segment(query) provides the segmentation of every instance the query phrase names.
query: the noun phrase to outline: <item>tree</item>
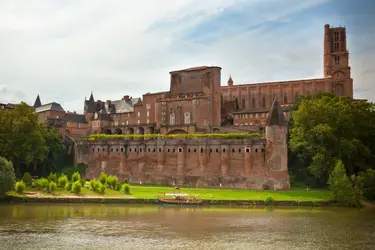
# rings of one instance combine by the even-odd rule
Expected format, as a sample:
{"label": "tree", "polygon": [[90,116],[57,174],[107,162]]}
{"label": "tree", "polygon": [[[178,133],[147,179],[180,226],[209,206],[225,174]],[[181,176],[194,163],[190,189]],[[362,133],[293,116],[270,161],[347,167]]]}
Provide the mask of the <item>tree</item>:
{"label": "tree", "polygon": [[11,162],[6,159],[2,157],[0,157],[0,195],[4,195],[7,192],[13,189],[14,185],[15,185],[15,177],[14,170],[12,162]]}
{"label": "tree", "polygon": [[359,201],[348,177],[346,174],[346,171],[344,166],[341,160],[340,160],[336,163],[335,167],[329,177],[328,183],[329,187],[333,194],[334,200],[341,204],[352,206],[357,206],[359,205]]}
{"label": "tree", "polygon": [[14,110],[5,110],[1,111],[0,120],[0,154],[11,161],[12,161],[17,176],[21,176],[24,169],[30,167],[35,167],[46,159],[50,150],[49,145],[50,139],[56,144],[56,134],[52,135],[38,121],[38,116],[31,107],[24,103],[22,103],[18,105],[17,104]]}
{"label": "tree", "polygon": [[[318,94],[301,98],[297,101],[295,109],[292,114],[290,125],[289,145],[292,153],[297,155],[291,158],[295,160],[291,169],[297,172],[306,172],[316,178],[316,183],[326,183],[333,166],[338,160],[342,160],[349,175],[355,174],[356,175],[360,172],[372,167],[372,164],[375,159],[375,108],[374,104],[363,101],[359,101],[346,97],[338,97],[331,94],[318,93]],[[296,164],[297,161],[302,161],[304,164]]]}

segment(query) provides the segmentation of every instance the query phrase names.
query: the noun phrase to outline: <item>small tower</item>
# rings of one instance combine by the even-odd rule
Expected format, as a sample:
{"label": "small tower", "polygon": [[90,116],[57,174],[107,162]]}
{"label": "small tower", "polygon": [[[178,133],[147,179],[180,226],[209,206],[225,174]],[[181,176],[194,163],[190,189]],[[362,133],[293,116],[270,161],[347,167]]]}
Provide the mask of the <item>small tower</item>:
{"label": "small tower", "polygon": [[278,190],[283,189],[289,189],[290,187],[288,171],[288,156],[287,135],[288,129],[286,120],[282,110],[276,98],[275,98],[271,107],[267,120],[265,130],[266,147],[265,162],[265,167],[269,174],[271,180],[268,184],[269,188]]}
{"label": "small tower", "polygon": [[33,106],[34,108],[38,108],[38,107],[42,106],[39,94],[38,94]]}
{"label": "small tower", "polygon": [[234,82],[233,81],[232,76],[231,78],[231,74],[227,82],[227,85],[232,87]]}

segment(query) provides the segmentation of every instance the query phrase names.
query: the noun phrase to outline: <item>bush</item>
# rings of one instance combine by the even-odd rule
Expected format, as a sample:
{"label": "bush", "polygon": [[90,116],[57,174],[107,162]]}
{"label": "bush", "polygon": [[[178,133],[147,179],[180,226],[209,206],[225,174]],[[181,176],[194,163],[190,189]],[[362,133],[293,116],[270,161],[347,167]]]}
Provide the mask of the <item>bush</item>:
{"label": "bush", "polygon": [[58,179],[58,186],[62,188],[64,188],[69,181],[67,176],[64,174],[62,174]]}
{"label": "bush", "polygon": [[101,172],[99,177],[99,181],[104,185],[108,184],[107,183],[107,178],[108,178],[106,174],[103,172]]}
{"label": "bush", "polygon": [[334,169],[330,175],[328,181],[329,189],[332,191],[335,202],[336,201],[340,204],[348,206],[359,206],[359,202],[358,197],[360,196],[356,194],[348,177],[346,174],[346,171],[344,166],[341,160],[339,160],[336,164]]}
{"label": "bush", "polygon": [[72,182],[68,182],[65,186],[65,189],[70,192],[72,189]]}
{"label": "bush", "polygon": [[98,184],[98,191],[96,191],[100,193],[103,194],[105,193],[105,189],[106,189],[105,185],[101,184],[103,183],[98,182],[99,186]]}
{"label": "bush", "polygon": [[12,162],[9,161],[2,157],[0,157],[0,195],[4,195],[7,192],[13,189],[15,184],[15,175],[13,166]]}
{"label": "bush", "polygon": [[117,187],[119,182],[118,183],[118,179],[117,176],[114,176],[110,175],[109,177],[108,175],[107,182],[107,183],[109,187],[110,188],[114,190],[116,190]]}
{"label": "bush", "polygon": [[130,188],[129,184],[124,184],[121,189],[121,191],[125,194],[130,194]]}
{"label": "bush", "polygon": [[57,187],[56,183],[52,181],[49,183],[49,189],[48,189],[50,193],[54,193],[56,191]]}
{"label": "bush", "polygon": [[48,191],[49,185],[49,181],[45,178],[41,178],[34,181],[34,183],[35,187],[40,190]]}
{"label": "bush", "polygon": [[57,183],[58,179],[56,173],[50,173],[48,177],[47,176],[48,181],[52,182]]}
{"label": "bush", "polygon": [[71,191],[76,194],[80,194],[81,192],[82,185],[81,185],[80,181],[76,181],[72,184],[71,189]]}
{"label": "bush", "polygon": [[25,172],[22,178],[22,179],[25,184],[25,185],[30,187],[31,186],[33,181],[32,178],[31,174],[29,172]]}
{"label": "bush", "polygon": [[16,182],[15,187],[15,191],[18,193],[23,193],[25,191],[26,187],[26,186],[23,180]]}
{"label": "bush", "polygon": [[271,196],[267,196],[264,202],[266,206],[267,205],[273,205],[274,204],[274,200]]}
{"label": "bush", "polygon": [[[79,182],[81,181],[81,177],[79,172],[78,171],[73,174],[71,180],[72,178],[72,182],[80,181]],[[81,185],[82,187],[82,184]]]}
{"label": "bush", "polygon": [[375,200],[375,170],[371,169],[368,169],[368,170],[359,174],[360,177],[363,181],[363,195],[367,200],[371,200],[371,201]]}
{"label": "bush", "polygon": [[94,179],[92,180],[90,180],[90,189],[95,192],[104,194],[105,192],[105,185],[104,185],[100,182]]}

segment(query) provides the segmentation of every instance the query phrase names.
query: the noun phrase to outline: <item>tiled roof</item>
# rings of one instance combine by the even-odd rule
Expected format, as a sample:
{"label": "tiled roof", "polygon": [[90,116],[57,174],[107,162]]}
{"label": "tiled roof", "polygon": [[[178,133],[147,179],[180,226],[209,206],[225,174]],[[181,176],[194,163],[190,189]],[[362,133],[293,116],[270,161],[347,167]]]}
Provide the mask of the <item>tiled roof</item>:
{"label": "tiled roof", "polygon": [[87,121],[84,115],[80,114],[68,113],[66,113],[65,118],[67,122],[85,123],[87,123]]}
{"label": "tiled roof", "polygon": [[140,98],[131,98],[133,99],[125,100],[124,99],[112,101],[111,102],[110,104],[105,103],[105,109],[107,113],[111,114],[116,113],[122,113],[133,112],[134,110],[134,105],[138,103],[140,100]]}
{"label": "tiled roof", "polygon": [[51,102],[53,103],[49,103],[36,108],[35,111],[38,113],[46,111],[54,111],[65,112],[65,111],[59,103]]}

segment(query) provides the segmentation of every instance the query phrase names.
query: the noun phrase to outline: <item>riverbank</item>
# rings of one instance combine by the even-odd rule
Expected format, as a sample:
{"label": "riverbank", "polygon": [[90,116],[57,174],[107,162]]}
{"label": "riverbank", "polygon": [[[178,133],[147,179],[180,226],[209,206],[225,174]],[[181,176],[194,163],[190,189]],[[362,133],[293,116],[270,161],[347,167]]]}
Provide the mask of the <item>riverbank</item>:
{"label": "riverbank", "polygon": [[[182,193],[186,193],[193,197],[197,197],[203,200],[205,205],[227,205],[250,206],[263,205],[286,206],[330,206],[335,205],[331,200],[331,192],[324,190],[311,190],[299,188],[295,188],[284,191],[264,191],[236,189],[228,189],[192,188],[186,187],[179,190]],[[105,194],[98,194],[86,188],[82,188],[82,193],[77,195],[69,192],[63,189],[59,189],[53,194],[43,192],[34,188],[28,188],[24,194],[19,194],[13,191],[8,193],[7,200],[11,202],[46,203],[104,203],[127,204],[158,204],[158,197],[164,196],[164,193],[170,193],[176,191],[170,186],[131,185],[130,190],[131,194],[127,195],[117,190],[106,189]]]}

